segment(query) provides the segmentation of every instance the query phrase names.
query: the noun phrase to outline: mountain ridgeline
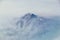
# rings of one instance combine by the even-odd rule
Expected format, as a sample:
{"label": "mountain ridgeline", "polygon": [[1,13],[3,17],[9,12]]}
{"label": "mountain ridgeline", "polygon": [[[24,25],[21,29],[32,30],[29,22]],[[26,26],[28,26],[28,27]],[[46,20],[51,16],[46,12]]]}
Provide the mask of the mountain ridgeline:
{"label": "mountain ridgeline", "polygon": [[2,39],[0,40],[51,40],[57,36],[58,34],[60,37],[59,33],[60,35],[60,17],[47,18],[38,16],[38,15],[28,13],[28,14],[25,15],[18,19],[20,20],[17,20],[16,25],[13,27],[16,27],[16,29],[12,29],[8,28],[2,31],[2,32],[4,35]]}
{"label": "mountain ridgeline", "polygon": [[[59,18],[56,18],[56,17],[55,18],[44,18],[44,17],[40,17],[41,16],[35,15],[35,14],[31,14],[29,13],[20,18],[20,20],[19,21],[18,20],[16,24],[18,26],[18,30],[20,28],[22,32],[21,32],[23,36],[23,33],[25,33],[25,35],[27,35],[30,36],[32,38],[32,37],[38,37],[39,40],[42,39],[42,40],[45,40],[43,39],[45,37],[46,39],[48,39],[47,37],[45,37],[46,35],[51,36],[51,38],[54,37],[54,35],[57,35],[55,34],[56,33],[58,32],[58,30],[60,29],[60,21]],[[45,35],[44,37],[42,35]],[[37,40],[37,39],[34,39],[34,40]],[[49,34],[49,35],[48,34]],[[42,38],[41,38],[42,37]],[[39,38],[40,38],[40,39]]]}
{"label": "mountain ridgeline", "polygon": [[[20,18],[21,19],[17,21],[16,25],[22,28],[27,27],[31,27],[29,26],[40,28],[44,29],[42,30],[46,29],[46,30],[54,27],[55,29],[56,25],[59,25],[60,23],[59,24],[60,21],[57,21],[60,19],[58,18],[59,19],[55,18],[47,18],[41,17],[37,15],[28,13],[29,14],[27,14]],[[51,26],[52,26],[52,27],[51,28]]]}

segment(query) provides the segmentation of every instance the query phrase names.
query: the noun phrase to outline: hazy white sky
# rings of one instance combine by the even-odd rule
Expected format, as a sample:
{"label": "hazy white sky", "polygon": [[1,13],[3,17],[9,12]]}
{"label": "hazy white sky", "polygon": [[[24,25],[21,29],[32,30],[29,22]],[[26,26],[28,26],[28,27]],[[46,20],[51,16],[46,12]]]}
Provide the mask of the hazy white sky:
{"label": "hazy white sky", "polygon": [[0,0],[0,16],[4,16],[9,15],[7,16],[11,15],[9,16],[15,16],[20,14],[21,15],[25,13],[32,12],[33,13],[37,13],[44,16],[45,15],[60,15],[60,9],[58,1],[59,2],[58,0]]}

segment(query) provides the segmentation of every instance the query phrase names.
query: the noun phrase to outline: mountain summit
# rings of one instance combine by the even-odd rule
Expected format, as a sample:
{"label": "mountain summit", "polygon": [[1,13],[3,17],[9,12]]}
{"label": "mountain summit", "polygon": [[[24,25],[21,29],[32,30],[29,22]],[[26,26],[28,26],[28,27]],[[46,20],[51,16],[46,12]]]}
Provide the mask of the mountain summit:
{"label": "mountain summit", "polygon": [[27,26],[32,24],[32,25],[36,24],[34,25],[40,25],[40,23],[46,22],[47,19],[46,19],[42,17],[36,16],[38,15],[27,13],[29,14],[27,14],[22,17],[21,18],[17,23],[17,25],[20,25],[20,27]]}
{"label": "mountain summit", "polygon": [[[25,29],[26,28],[26,29],[29,29],[30,28],[30,31],[31,29],[37,29],[38,31],[41,31],[41,32],[46,32],[50,30],[50,31],[54,29],[56,24],[57,24],[57,21],[52,19],[48,19],[48,18],[40,17],[41,16],[35,15],[35,14],[30,14],[30,13],[27,14],[22,17],[21,17],[19,21],[17,21],[17,25],[19,29],[19,27]],[[52,29],[50,30],[50,29]]]}

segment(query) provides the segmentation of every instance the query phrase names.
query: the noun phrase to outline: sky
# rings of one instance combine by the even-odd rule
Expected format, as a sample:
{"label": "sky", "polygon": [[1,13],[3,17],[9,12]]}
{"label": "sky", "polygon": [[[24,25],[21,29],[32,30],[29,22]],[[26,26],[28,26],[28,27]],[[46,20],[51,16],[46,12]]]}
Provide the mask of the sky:
{"label": "sky", "polygon": [[17,16],[27,13],[31,12],[29,13],[34,13],[38,15],[47,16],[60,15],[60,9],[59,0],[0,0],[0,15],[3,16],[7,16],[8,15],[13,16]]}

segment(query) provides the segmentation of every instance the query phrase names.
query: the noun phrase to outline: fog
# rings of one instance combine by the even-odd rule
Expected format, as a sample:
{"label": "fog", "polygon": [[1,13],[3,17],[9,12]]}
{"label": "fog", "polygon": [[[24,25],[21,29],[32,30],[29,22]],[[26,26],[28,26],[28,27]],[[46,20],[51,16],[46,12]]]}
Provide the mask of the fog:
{"label": "fog", "polygon": [[[60,34],[59,36],[60,32],[60,0],[0,0],[0,40],[60,40]],[[33,14],[37,16],[37,18],[35,17],[31,17],[32,13]],[[41,23],[39,26],[38,24],[41,22]],[[36,24],[34,25],[32,27],[32,24]],[[47,32],[45,29],[45,28],[48,30]],[[43,30],[43,32],[41,31],[39,30]],[[22,26],[22,28],[19,27]],[[33,31],[31,31],[32,28]],[[30,15],[25,15],[28,14]],[[39,21],[40,20],[42,21]]]}

